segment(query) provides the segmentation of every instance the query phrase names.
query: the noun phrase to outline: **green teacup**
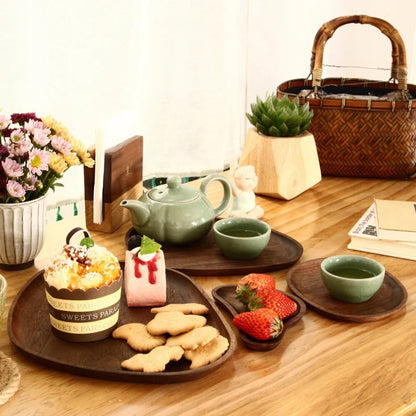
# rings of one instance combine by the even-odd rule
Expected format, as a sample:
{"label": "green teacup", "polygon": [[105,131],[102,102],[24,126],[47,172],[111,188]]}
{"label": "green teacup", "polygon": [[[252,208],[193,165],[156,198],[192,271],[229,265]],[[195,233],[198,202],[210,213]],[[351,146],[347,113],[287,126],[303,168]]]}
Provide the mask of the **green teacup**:
{"label": "green teacup", "polygon": [[7,292],[7,282],[4,276],[0,275],[0,331],[1,333],[2,324],[2,320],[5,307]]}
{"label": "green teacup", "polygon": [[380,263],[372,259],[366,257],[354,255],[339,255],[325,258],[321,264],[321,276],[324,284],[334,298],[345,302],[358,303],[367,301],[379,290],[384,280],[385,272],[384,266]]}
{"label": "green teacup", "polygon": [[260,255],[267,245],[270,239],[271,229],[269,225],[265,222],[257,219],[237,217],[233,217],[217,221],[213,226],[213,233],[214,239],[224,256],[230,259],[251,259]]}

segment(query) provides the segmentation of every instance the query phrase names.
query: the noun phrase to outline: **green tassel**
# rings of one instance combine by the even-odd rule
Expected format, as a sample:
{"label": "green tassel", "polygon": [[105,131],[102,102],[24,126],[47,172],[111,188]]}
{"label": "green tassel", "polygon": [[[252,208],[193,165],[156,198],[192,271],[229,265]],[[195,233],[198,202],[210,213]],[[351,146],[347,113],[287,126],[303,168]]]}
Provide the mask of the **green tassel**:
{"label": "green tassel", "polygon": [[56,221],[59,221],[63,219],[62,215],[60,213],[60,207],[58,207],[57,210],[57,214]]}

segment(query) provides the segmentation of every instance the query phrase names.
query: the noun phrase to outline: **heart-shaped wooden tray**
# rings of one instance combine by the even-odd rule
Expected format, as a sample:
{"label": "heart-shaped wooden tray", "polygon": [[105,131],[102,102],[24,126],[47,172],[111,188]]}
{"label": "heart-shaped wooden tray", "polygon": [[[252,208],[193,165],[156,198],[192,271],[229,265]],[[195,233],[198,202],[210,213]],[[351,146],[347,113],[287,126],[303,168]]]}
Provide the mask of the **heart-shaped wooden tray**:
{"label": "heart-shaped wooden tray", "polygon": [[[13,344],[26,354],[37,361],[57,369],[84,376],[115,380],[148,383],[167,383],[187,381],[199,378],[215,370],[231,357],[236,347],[236,339],[233,331],[213,301],[186,275],[177,271],[168,269],[166,273],[167,287],[167,303],[186,303],[191,302],[202,303],[208,307],[207,324],[215,327],[229,340],[229,348],[225,354],[216,361],[198,369],[189,369],[190,362],[183,358],[179,361],[169,363],[164,372],[156,373],[133,372],[121,369],[120,362],[131,357],[137,353],[130,348],[124,340],[109,338],[101,341],[82,343],[77,343],[65,341],[55,336],[52,332],[49,320],[48,306],[45,295],[45,289],[43,271],[35,275],[21,290],[15,298],[10,309],[8,320],[8,333]],[[123,290],[121,299],[119,325],[131,322],[138,322],[147,323],[153,316],[150,311],[151,307],[127,307]]]}

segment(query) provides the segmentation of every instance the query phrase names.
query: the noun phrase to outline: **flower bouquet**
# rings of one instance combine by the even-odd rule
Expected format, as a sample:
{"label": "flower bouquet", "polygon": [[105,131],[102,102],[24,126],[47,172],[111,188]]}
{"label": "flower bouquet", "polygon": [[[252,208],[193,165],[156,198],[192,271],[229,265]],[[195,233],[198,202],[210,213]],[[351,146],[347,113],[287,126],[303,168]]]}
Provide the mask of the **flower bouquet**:
{"label": "flower bouquet", "polygon": [[49,189],[54,190],[56,186],[62,186],[59,180],[70,166],[83,164],[88,167],[92,167],[94,162],[84,145],[70,134],[67,128],[50,116],[40,119],[33,113],[7,115],[0,114],[0,203],[16,203],[34,200],[45,195]]}
{"label": "flower bouquet", "polygon": [[82,143],[71,136],[68,130],[60,123],[51,117],[39,118],[33,113],[7,115],[0,114],[0,229],[3,233],[0,245],[0,268],[11,270],[16,270],[29,267],[34,263],[34,259],[41,249],[43,244],[46,228],[46,206],[45,201],[48,190],[62,185],[59,181],[70,166],[83,164],[89,167],[93,167],[94,161]]}

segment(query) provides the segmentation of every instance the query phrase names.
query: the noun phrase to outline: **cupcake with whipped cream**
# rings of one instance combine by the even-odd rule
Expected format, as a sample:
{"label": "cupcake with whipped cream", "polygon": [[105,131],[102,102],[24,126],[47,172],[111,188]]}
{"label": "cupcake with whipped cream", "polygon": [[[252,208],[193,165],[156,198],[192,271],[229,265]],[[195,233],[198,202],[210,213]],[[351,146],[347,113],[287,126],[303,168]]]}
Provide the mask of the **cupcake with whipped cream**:
{"label": "cupcake with whipped cream", "polygon": [[69,341],[86,342],[100,340],[108,337],[116,326],[118,321],[122,281],[122,272],[119,262],[115,256],[105,248],[94,243],[86,230],[76,229],[83,232],[85,236],[80,243],[71,243],[74,232],[70,233],[67,238],[67,243],[46,268],[44,272],[47,300],[49,304],[49,313],[53,332],[59,337]]}

